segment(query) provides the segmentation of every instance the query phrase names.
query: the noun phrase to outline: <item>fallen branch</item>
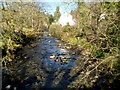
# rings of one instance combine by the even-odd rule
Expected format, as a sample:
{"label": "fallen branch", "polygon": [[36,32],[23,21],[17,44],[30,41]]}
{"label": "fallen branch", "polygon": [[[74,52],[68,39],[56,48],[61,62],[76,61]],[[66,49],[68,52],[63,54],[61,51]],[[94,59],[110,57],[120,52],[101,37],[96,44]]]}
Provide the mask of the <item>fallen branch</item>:
{"label": "fallen branch", "polygon": [[115,56],[111,56],[103,60],[101,58],[102,61],[94,68],[90,71],[88,71],[86,75],[81,79],[79,80],[82,80],[89,75],[90,75],[90,73],[96,69],[104,62],[108,62],[110,58],[111,59],[119,56],[117,55]]}

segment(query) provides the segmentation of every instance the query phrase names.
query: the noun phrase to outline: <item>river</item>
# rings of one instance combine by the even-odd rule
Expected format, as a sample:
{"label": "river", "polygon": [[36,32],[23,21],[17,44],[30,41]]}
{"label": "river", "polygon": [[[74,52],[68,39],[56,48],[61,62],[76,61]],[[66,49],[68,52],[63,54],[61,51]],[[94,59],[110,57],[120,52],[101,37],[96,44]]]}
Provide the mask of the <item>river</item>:
{"label": "river", "polygon": [[73,81],[74,81],[77,76],[77,74],[73,75],[73,74],[71,71],[72,67],[76,65],[75,61],[76,61],[77,56],[75,51],[71,49],[72,47],[71,45],[64,43],[61,41],[56,39],[49,34],[47,30],[43,30],[39,33],[43,36],[37,39],[37,41],[25,47],[20,51],[19,50],[18,55],[20,55],[22,60],[14,65],[12,68],[12,73],[14,73],[14,75],[9,79],[3,77],[3,80],[6,81],[4,80],[8,81],[7,83],[5,82],[3,82],[3,87],[6,88],[21,89],[40,88],[65,88]]}

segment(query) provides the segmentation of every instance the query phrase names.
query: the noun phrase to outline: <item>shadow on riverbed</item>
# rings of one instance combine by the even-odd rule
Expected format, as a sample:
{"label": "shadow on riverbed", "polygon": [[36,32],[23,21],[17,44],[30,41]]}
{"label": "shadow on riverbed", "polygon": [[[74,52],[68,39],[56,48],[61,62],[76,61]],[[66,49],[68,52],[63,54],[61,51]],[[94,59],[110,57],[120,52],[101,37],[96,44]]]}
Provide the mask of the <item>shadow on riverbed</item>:
{"label": "shadow on riverbed", "polygon": [[[80,69],[76,74],[75,74],[72,76],[70,76],[71,69],[68,69],[64,70],[60,69],[56,72],[47,70],[44,66],[40,67],[43,68],[44,73],[48,74],[47,75],[45,82],[45,85],[42,87],[41,85],[41,88],[68,88],[66,87],[71,83],[77,78],[81,71]],[[57,81],[58,82],[55,86],[54,82],[55,84],[54,80],[55,78],[58,78]],[[59,75],[62,74],[62,77],[59,78]]]}
{"label": "shadow on riverbed", "polygon": [[[52,88],[62,88],[62,89],[66,88],[70,88],[70,84],[72,86],[73,82],[76,87],[73,88],[81,87],[78,85],[82,85],[80,81],[80,79],[86,75],[87,71],[85,71],[85,69],[88,65],[86,67],[82,68],[81,65],[85,67],[84,62],[89,62],[86,60],[82,62],[78,61],[79,65],[76,65],[77,54],[73,51],[75,50],[71,50],[71,46],[64,44],[60,41],[53,38],[54,37],[49,36],[49,34],[47,31],[43,31],[43,37],[38,38],[39,41],[34,45],[29,45],[33,47],[25,47],[21,52],[17,53],[20,54],[22,59],[23,59],[22,62],[18,62],[17,64],[13,65],[12,69],[12,73],[9,73],[9,76],[6,72],[5,75],[3,72],[3,90],[7,89],[7,90],[11,89],[12,90],[25,90],[25,89],[29,90],[32,88],[41,88],[45,89]],[[93,59],[91,62],[94,63]],[[83,89],[85,86],[82,86]],[[90,79],[85,79],[88,80],[89,80]],[[85,81],[84,79],[83,83]],[[75,82],[78,81],[77,83]],[[86,81],[88,82],[90,81]]]}
{"label": "shadow on riverbed", "polygon": [[[3,88],[8,88],[15,87],[19,89],[39,88],[67,88],[67,86],[71,84],[78,76],[80,74],[81,70],[80,70],[73,75],[71,71],[72,70],[74,65],[75,65],[75,61],[77,57],[74,52],[70,50],[70,46],[64,44],[60,41],[53,38],[54,37],[49,36],[49,34],[47,31],[43,31],[43,37],[38,38],[39,40],[35,46],[33,43],[32,47],[30,47],[24,48],[21,52],[17,53],[20,54],[21,58],[24,61],[20,62],[19,62],[15,65],[13,65],[13,73],[10,75],[9,73],[9,77],[6,75],[3,76],[3,81],[6,81],[4,82],[3,83]],[[10,82],[6,82],[7,80],[8,78]]]}
{"label": "shadow on riverbed", "polygon": [[[70,75],[71,69],[68,69],[64,70],[60,69],[55,72],[50,70],[47,70],[43,64],[41,67],[43,71],[46,76],[45,81],[43,79],[43,82],[41,82],[42,80],[41,81],[42,76],[41,78],[42,75],[38,76],[34,75],[32,75],[28,77],[26,77],[28,78],[24,80],[23,76],[24,78],[26,74],[26,68],[23,68],[20,75],[21,80],[15,79],[17,78],[13,76],[9,76],[9,79],[7,75],[4,75],[4,77],[6,76],[7,78],[3,78],[4,81],[7,81],[2,84],[4,84],[3,86],[3,90],[5,89],[5,87],[10,85],[12,87],[9,89],[13,90],[12,89],[14,90],[14,88],[17,88],[17,90],[21,90],[25,89],[23,90],[34,88],[44,88],[42,89],[47,88],[45,89],[54,88],[67,88],[67,86],[73,82],[77,78],[81,71],[80,69],[76,74],[75,74],[72,76]],[[58,82],[56,85],[55,82]],[[62,74],[62,76],[58,76],[60,75]],[[14,80],[11,79],[15,78],[14,79]],[[59,79],[56,79],[57,78]],[[7,80],[8,79],[10,80]],[[55,79],[57,80],[54,80]]]}

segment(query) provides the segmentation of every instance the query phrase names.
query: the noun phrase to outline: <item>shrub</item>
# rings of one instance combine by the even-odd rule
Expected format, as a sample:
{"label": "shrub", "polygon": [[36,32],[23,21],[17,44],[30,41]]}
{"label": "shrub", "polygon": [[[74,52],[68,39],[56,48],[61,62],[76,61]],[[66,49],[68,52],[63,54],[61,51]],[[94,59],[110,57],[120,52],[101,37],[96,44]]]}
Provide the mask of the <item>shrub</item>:
{"label": "shrub", "polygon": [[14,53],[18,48],[22,48],[22,43],[23,45],[25,36],[23,35],[21,34],[23,33],[17,33],[13,31],[7,30],[3,30],[0,34],[0,35],[2,38],[2,42],[0,46],[1,46],[4,53],[3,54],[3,63],[6,64],[4,63],[9,63],[14,60],[15,56],[15,53]]}
{"label": "shrub", "polygon": [[73,29],[73,27],[69,25],[67,25],[62,28],[63,32],[71,32]]}
{"label": "shrub", "polygon": [[61,25],[57,24],[53,24],[55,25],[51,25],[49,29],[49,32],[54,36],[58,38],[61,38],[62,36]]}

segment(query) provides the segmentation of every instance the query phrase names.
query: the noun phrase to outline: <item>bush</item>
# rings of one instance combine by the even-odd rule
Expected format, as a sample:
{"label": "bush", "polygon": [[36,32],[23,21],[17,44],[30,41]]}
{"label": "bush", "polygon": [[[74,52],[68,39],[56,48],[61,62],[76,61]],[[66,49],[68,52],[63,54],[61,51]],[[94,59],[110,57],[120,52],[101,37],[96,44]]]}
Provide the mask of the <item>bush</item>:
{"label": "bush", "polygon": [[62,28],[63,32],[71,32],[73,29],[73,27],[69,25],[67,25]]}
{"label": "bush", "polygon": [[49,29],[49,32],[54,36],[58,38],[61,38],[62,36],[62,29],[61,31],[62,26],[58,24],[53,24],[55,25],[51,25]]}
{"label": "bush", "polygon": [[14,60],[15,56],[15,53],[13,52],[17,52],[15,51],[19,48],[22,48],[22,44],[24,44],[24,40],[25,36],[21,33],[17,33],[13,31],[7,30],[3,30],[0,34],[0,35],[2,38],[2,42],[0,46],[1,46],[4,53],[3,54],[3,61],[4,63],[8,63]]}

